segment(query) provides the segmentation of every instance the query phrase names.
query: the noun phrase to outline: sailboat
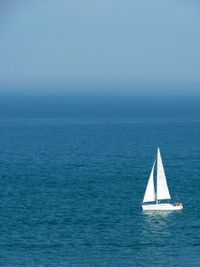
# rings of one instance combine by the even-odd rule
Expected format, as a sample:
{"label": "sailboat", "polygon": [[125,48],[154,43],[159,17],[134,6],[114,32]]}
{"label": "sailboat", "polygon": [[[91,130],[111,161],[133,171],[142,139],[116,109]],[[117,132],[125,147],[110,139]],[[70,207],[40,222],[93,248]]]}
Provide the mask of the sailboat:
{"label": "sailboat", "polygon": [[[176,203],[174,204],[170,203],[171,198],[168,187],[165,173],[160,152],[160,150],[158,147],[157,154],[157,160],[154,161],[153,165],[148,182],[144,196],[143,200],[142,209],[152,211],[152,210],[163,211],[182,210],[183,208],[183,204],[181,203]],[[155,193],[154,180],[154,173],[155,165],[157,165],[157,178],[156,191]]]}

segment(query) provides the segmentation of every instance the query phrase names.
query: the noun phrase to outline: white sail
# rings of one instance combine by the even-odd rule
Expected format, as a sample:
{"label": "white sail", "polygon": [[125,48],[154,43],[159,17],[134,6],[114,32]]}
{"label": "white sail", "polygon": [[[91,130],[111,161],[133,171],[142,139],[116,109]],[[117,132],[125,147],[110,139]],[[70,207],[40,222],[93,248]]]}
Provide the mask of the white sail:
{"label": "white sail", "polygon": [[171,199],[169,192],[167,183],[164,169],[163,165],[159,148],[158,147],[157,158],[157,200],[170,199]]}
{"label": "white sail", "polygon": [[153,177],[154,175],[154,170],[155,162],[154,162],[151,172],[148,182],[145,193],[143,201],[143,203],[146,202],[151,202],[155,201],[155,196],[154,181]]}

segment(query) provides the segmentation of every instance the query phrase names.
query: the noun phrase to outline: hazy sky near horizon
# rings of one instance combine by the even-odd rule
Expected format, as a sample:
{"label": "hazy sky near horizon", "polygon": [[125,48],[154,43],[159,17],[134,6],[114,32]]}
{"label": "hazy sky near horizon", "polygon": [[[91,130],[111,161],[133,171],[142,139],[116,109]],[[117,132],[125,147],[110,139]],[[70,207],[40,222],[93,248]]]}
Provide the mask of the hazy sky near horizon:
{"label": "hazy sky near horizon", "polygon": [[114,85],[118,84],[137,85],[160,84],[185,85],[189,88],[200,85],[200,1],[170,0],[166,1],[154,0],[150,1],[146,0],[103,0],[99,1],[85,0],[47,0],[42,1],[36,0],[27,1],[23,0],[1,0],[0,6],[0,88],[40,87],[57,86],[68,88],[72,85],[105,84]]}

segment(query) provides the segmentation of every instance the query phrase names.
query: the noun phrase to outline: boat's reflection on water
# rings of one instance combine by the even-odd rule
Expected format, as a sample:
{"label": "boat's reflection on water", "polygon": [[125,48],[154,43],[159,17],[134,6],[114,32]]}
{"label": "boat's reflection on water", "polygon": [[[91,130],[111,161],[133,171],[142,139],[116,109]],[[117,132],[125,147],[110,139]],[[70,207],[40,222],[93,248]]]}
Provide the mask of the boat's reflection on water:
{"label": "boat's reflection on water", "polygon": [[146,231],[150,230],[150,232],[156,233],[160,233],[160,235],[163,231],[165,232],[169,227],[171,219],[172,216],[173,218],[174,212],[175,211],[143,211],[144,219],[145,223],[144,224],[144,230]]}
{"label": "boat's reflection on water", "polygon": [[174,246],[174,238],[173,240],[174,235],[177,235],[177,226],[179,219],[181,211],[173,212],[175,211],[144,211],[142,212],[141,221],[141,230],[139,234],[138,233],[139,242],[140,246],[145,246],[146,248],[146,252],[144,253],[149,253],[149,255],[153,255],[151,254],[155,252],[158,258],[162,258],[163,252],[165,247],[169,248]]}
{"label": "boat's reflection on water", "polygon": [[142,213],[143,211],[143,216],[144,214],[146,218],[157,218],[164,217],[168,217],[169,215],[174,213],[174,211],[169,211],[171,210],[167,211],[153,211],[143,210]]}

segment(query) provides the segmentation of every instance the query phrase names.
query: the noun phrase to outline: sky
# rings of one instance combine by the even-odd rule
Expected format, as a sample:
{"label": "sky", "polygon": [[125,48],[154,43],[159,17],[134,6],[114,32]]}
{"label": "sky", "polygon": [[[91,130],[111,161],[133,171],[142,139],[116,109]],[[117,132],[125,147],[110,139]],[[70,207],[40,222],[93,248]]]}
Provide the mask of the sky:
{"label": "sky", "polygon": [[166,1],[158,0],[103,0],[99,1],[91,0],[42,0],[0,0],[0,90],[7,89],[20,90],[20,88],[32,89],[61,88],[66,91],[76,88],[86,88],[91,86],[95,90],[111,87],[121,89],[128,88],[132,91],[142,87],[175,88],[189,90],[193,88],[200,89],[200,5],[199,1],[171,0]]}

